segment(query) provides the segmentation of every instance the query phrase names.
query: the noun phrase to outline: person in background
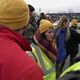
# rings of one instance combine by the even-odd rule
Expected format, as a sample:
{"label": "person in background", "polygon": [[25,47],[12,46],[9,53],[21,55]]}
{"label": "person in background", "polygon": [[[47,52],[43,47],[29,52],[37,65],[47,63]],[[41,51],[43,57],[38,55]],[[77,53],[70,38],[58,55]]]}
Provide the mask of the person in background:
{"label": "person in background", "polygon": [[[66,69],[60,76],[61,77],[57,80],[80,80],[80,60],[74,64]],[[79,59],[80,59],[80,58],[79,57]]]}
{"label": "person in background", "polygon": [[52,22],[53,23],[55,22],[53,21],[51,16],[50,15],[46,15],[46,19]]}
{"label": "person in background", "polygon": [[69,33],[68,29],[69,31],[68,26],[69,28],[69,23],[66,16],[62,16],[59,21],[57,25],[57,28],[55,30],[55,35],[57,46],[57,53],[58,51],[56,64],[56,69],[57,75],[56,73],[56,78],[58,78],[62,72],[62,69],[64,65],[62,65],[63,60],[64,61],[67,54],[66,51],[66,44],[67,38],[69,38],[70,33]]}
{"label": "person in background", "polygon": [[29,12],[28,5],[23,1],[25,0],[13,0],[15,1],[9,0],[0,0],[0,80],[43,80],[43,73],[40,68],[32,58],[28,56],[25,52],[26,51],[30,51],[32,50],[28,42],[21,36],[25,28],[28,23],[29,19]]}
{"label": "person in background", "polygon": [[37,20],[37,24],[39,28],[40,22],[42,19],[46,19],[46,17],[47,17],[45,13],[41,12],[43,13],[40,13],[40,18]]}
{"label": "person in background", "polygon": [[70,56],[70,67],[73,63],[74,65],[75,60],[74,62],[74,59],[76,56],[78,52],[78,45],[80,42],[80,34],[76,32],[73,28],[69,27],[69,22],[68,18],[64,15],[60,18],[60,20],[57,26],[59,27],[55,30],[55,34],[57,45],[58,54],[57,59],[57,63],[56,67],[57,73],[57,77],[59,77],[62,72],[63,66],[64,68],[65,61],[69,54]]}
{"label": "person in background", "polygon": [[35,19],[35,13],[34,15],[35,8],[30,4],[28,4],[29,9],[30,13],[29,12],[30,17],[29,21],[28,26],[25,30],[23,34],[23,35],[29,42],[30,44],[32,42],[32,38],[35,33],[36,32],[38,27]]}
{"label": "person in background", "polygon": [[76,30],[77,28],[78,30],[78,23],[77,19],[72,19],[71,27]]}
{"label": "person in background", "polygon": [[78,30],[80,30],[80,20],[78,20]]}
{"label": "person in background", "polygon": [[54,35],[54,27],[52,23],[48,20],[44,19],[43,18],[40,22],[39,28],[38,29],[33,37],[33,43],[31,43],[32,49],[32,51],[35,57],[36,62],[38,63],[42,70],[44,74],[44,80],[56,80],[56,73],[55,66],[56,58],[57,54],[56,43]]}

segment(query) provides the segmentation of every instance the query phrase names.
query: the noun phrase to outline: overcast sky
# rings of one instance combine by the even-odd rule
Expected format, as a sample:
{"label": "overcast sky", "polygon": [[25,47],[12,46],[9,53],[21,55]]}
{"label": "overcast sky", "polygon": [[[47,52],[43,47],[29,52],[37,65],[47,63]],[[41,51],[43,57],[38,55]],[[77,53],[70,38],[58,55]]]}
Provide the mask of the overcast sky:
{"label": "overcast sky", "polygon": [[47,12],[55,12],[66,11],[70,11],[71,10],[75,12],[80,12],[80,0],[24,0],[26,1],[30,4],[31,4],[35,7],[36,11],[37,11],[39,12],[40,8],[42,13],[42,11]]}

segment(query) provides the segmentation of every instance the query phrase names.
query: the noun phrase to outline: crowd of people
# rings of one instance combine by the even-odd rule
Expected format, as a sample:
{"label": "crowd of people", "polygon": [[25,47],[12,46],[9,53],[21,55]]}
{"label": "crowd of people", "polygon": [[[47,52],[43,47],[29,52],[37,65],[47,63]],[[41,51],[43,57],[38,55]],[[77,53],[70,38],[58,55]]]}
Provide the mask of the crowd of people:
{"label": "crowd of people", "polygon": [[[75,79],[76,80],[80,80],[80,56],[76,57],[79,51],[78,46],[79,48],[80,40],[80,33],[77,31],[78,27],[78,23],[76,19],[73,19],[71,22],[71,26],[70,23],[69,18],[66,16],[65,15],[61,16],[56,26],[53,24],[56,23],[52,20],[51,16],[45,13],[44,12],[40,13],[40,16],[38,20],[36,20],[34,12],[35,12],[35,8],[30,4],[24,2],[26,1],[22,0],[13,0],[15,1],[9,0],[1,0],[0,3],[0,80],[71,80]],[[63,69],[66,62],[65,62],[68,56],[70,56],[70,63],[68,67],[65,71]]]}

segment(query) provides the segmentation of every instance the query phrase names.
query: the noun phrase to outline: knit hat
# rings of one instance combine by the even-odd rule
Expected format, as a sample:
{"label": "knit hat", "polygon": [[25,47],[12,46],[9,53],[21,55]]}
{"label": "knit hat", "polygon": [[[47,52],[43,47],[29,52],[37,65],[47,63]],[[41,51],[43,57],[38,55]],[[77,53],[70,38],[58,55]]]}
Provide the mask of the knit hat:
{"label": "knit hat", "polygon": [[40,21],[39,29],[40,33],[43,33],[48,30],[54,27],[53,26],[53,25],[49,20],[43,19]]}
{"label": "knit hat", "polygon": [[72,26],[77,26],[78,22],[76,19],[73,19],[72,22]]}
{"label": "knit hat", "polygon": [[29,11],[28,6],[25,2],[24,0],[0,0],[0,24],[4,25],[13,30],[21,29],[22,28],[28,24],[29,18]]}

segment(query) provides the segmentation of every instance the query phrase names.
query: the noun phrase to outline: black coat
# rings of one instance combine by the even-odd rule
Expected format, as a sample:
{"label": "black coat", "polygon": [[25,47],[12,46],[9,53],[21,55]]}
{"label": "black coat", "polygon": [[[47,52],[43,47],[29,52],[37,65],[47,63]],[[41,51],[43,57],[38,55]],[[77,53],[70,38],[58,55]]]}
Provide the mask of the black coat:
{"label": "black coat", "polygon": [[66,50],[68,54],[75,56],[78,52],[78,45],[80,42],[80,34],[75,31],[74,29],[70,28],[70,37],[67,41],[66,44]]}

